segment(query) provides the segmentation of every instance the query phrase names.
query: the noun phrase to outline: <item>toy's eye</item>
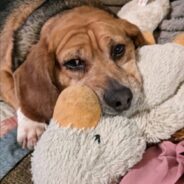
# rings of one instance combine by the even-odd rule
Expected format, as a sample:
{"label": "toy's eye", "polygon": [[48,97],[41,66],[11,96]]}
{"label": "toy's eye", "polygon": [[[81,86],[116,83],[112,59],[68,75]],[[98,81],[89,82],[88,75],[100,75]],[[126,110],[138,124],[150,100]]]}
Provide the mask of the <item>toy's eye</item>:
{"label": "toy's eye", "polygon": [[118,44],[114,46],[112,46],[111,51],[111,56],[113,60],[115,60],[119,59],[124,55],[125,51],[125,45],[123,44]]}
{"label": "toy's eye", "polygon": [[97,143],[100,144],[101,143],[101,139],[99,134],[97,134],[93,137],[95,137],[95,141],[99,142]]}
{"label": "toy's eye", "polygon": [[84,70],[85,66],[85,64],[83,60],[79,59],[72,59],[70,60],[65,62],[64,65],[67,69],[75,71]]}

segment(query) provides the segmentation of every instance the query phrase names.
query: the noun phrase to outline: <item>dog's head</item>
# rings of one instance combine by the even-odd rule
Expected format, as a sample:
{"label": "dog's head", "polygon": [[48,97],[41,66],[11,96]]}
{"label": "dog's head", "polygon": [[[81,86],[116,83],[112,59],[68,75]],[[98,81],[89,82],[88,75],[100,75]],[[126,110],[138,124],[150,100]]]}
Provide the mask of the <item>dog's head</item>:
{"label": "dog's head", "polygon": [[96,8],[86,6],[82,6],[68,11],[63,15],[57,15],[49,20],[44,26],[41,32],[40,39],[31,49],[25,62],[19,67],[15,73],[15,86],[22,111],[31,118],[42,121],[51,117],[54,105],[61,90],[71,85],[78,83],[84,84],[92,88],[99,97],[103,108],[103,112],[107,114],[114,115],[125,112],[132,108],[137,102],[141,93],[142,84],[141,77],[138,70],[135,57],[135,48],[145,44],[144,38],[138,28],[134,25],[124,20],[118,19],[107,12]]}

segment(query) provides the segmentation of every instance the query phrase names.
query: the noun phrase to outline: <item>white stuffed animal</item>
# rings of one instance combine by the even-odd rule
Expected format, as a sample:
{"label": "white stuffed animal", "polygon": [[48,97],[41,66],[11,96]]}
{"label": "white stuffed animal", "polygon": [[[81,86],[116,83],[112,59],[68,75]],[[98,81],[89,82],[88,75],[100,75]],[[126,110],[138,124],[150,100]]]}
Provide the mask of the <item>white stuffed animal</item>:
{"label": "white stuffed animal", "polygon": [[[97,102],[98,100],[90,89],[85,86],[65,89],[61,94],[56,105],[53,117],[49,126],[38,143],[33,154],[32,161],[32,168],[33,180],[35,184],[104,184],[118,183],[119,178],[125,174],[130,168],[140,161],[145,150],[147,143],[158,142],[163,139],[167,139],[178,130],[184,127],[184,47],[179,45],[170,43],[165,45],[158,45],[146,46],[140,49],[138,53],[139,61],[139,68],[143,77],[144,94],[144,98],[141,104],[139,104],[139,108],[134,116],[129,119],[121,116],[111,117],[100,117],[100,107]],[[82,100],[72,104],[70,99],[68,103],[65,95],[69,94],[70,97],[76,98],[75,94],[79,95],[81,91]],[[92,94],[85,97],[85,90],[87,94]],[[81,114],[84,110],[87,114]],[[92,109],[92,115],[89,114]],[[85,102],[88,100],[89,104]],[[78,116],[81,118],[76,118]]]}
{"label": "white stuffed animal", "polygon": [[[134,24],[138,26],[141,30],[141,31],[148,32],[152,32],[156,29],[158,25],[162,20],[168,13],[169,12],[170,4],[169,0],[133,0],[124,5],[118,13],[118,16],[123,19],[125,19]],[[144,6],[139,6],[142,5]]]}

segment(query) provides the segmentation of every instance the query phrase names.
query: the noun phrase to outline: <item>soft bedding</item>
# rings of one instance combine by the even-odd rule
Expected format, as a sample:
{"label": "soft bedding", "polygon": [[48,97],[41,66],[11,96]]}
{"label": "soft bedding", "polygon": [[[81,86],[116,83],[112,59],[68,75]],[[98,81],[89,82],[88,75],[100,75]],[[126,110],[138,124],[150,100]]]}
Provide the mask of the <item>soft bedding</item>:
{"label": "soft bedding", "polygon": [[184,32],[184,0],[172,0],[171,3],[170,13],[167,16],[160,24],[158,28],[155,33],[155,35],[157,38],[157,42],[161,44],[163,44],[171,41],[177,35]]}
{"label": "soft bedding", "polygon": [[183,184],[184,182],[184,141],[175,144],[169,141],[164,141],[158,145],[153,146],[151,147],[144,153],[143,158],[138,164],[134,166],[122,180],[120,184],[134,184],[134,181],[136,181],[136,184],[141,184],[145,183],[154,184]]}
{"label": "soft bedding", "polygon": [[29,151],[27,150],[22,149],[17,143],[16,140],[16,136],[17,132],[16,131],[17,127],[17,123],[16,118],[15,111],[9,106],[2,101],[0,103],[0,181],[23,157],[29,153]]}

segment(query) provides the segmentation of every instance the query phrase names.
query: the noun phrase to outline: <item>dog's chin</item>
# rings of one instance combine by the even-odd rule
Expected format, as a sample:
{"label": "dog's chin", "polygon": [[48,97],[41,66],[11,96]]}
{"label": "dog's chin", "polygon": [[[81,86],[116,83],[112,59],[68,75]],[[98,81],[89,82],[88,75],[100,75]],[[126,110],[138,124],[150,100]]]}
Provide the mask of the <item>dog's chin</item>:
{"label": "dog's chin", "polygon": [[117,116],[119,113],[112,108],[113,107],[108,106],[105,102],[101,101],[102,115],[105,116]]}
{"label": "dog's chin", "polygon": [[113,110],[104,110],[102,111],[104,116],[115,116],[119,115],[119,113]]}
{"label": "dog's chin", "polygon": [[133,111],[132,113],[131,108],[125,111],[119,112],[110,107],[106,106],[104,107],[102,107],[102,112],[104,116],[112,116],[110,117],[115,116],[121,116],[129,118],[133,115]]}
{"label": "dog's chin", "polygon": [[120,111],[122,112],[117,111],[111,107],[106,104],[103,104],[102,107],[102,114],[105,116],[120,116],[129,117],[127,115],[131,114],[124,111]]}

